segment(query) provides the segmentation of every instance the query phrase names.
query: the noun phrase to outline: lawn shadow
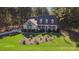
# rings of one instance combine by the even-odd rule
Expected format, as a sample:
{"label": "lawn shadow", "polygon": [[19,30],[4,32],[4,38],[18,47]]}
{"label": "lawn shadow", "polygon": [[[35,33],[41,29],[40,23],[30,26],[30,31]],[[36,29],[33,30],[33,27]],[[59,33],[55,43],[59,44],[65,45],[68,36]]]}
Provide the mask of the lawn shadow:
{"label": "lawn shadow", "polygon": [[29,33],[25,32],[21,34],[25,35],[23,36],[29,38],[30,38],[30,36],[34,37],[40,34]]}
{"label": "lawn shadow", "polygon": [[62,36],[62,34],[58,32],[53,32],[52,35],[56,35],[58,37]]}
{"label": "lawn shadow", "polygon": [[77,47],[79,47],[79,32],[78,32],[71,30],[66,30],[68,33],[71,40],[71,41],[75,42]]}

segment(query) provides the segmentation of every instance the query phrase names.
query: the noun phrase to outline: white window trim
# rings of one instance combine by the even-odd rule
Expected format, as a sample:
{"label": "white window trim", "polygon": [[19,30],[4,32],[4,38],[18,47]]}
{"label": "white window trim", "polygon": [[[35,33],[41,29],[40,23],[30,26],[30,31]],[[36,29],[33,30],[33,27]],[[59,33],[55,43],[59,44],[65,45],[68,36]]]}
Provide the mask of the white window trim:
{"label": "white window trim", "polygon": [[40,23],[42,23],[42,19],[40,19]]}
{"label": "white window trim", "polygon": [[51,19],[51,23],[53,24],[54,23],[54,19]]}
{"label": "white window trim", "polygon": [[46,23],[48,23],[48,19],[46,19]]}

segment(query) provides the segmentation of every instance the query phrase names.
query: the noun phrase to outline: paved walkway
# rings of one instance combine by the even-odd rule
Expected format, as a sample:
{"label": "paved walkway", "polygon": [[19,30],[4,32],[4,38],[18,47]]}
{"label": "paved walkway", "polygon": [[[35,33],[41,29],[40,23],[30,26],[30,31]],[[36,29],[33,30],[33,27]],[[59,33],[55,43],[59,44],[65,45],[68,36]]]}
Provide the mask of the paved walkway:
{"label": "paved walkway", "polygon": [[0,37],[6,37],[4,36],[14,35],[22,32],[21,31],[20,29],[16,29],[14,30],[2,33],[0,33]]}
{"label": "paved walkway", "polygon": [[72,41],[79,43],[79,32],[78,32],[71,30],[65,30],[68,34]]}
{"label": "paved walkway", "polygon": [[78,42],[79,42],[79,32],[74,32],[76,31],[69,30],[68,32],[71,39],[73,39],[73,41]]}

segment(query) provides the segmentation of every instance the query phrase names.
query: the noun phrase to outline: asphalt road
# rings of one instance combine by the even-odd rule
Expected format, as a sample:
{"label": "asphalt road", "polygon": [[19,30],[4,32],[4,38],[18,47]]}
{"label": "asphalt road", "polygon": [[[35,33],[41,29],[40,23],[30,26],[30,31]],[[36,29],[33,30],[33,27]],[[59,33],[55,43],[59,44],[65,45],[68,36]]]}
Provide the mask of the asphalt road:
{"label": "asphalt road", "polygon": [[14,30],[2,33],[0,33],[0,37],[9,36],[10,35],[14,35],[20,33],[21,33],[21,29],[16,29]]}

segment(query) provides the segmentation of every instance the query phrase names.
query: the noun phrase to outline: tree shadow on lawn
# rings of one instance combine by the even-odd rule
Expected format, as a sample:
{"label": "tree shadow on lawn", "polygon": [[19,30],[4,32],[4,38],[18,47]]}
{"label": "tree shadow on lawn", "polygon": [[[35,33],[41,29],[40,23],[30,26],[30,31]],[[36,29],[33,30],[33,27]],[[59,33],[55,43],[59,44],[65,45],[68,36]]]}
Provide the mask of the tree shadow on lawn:
{"label": "tree shadow on lawn", "polygon": [[23,33],[24,37],[30,38],[30,35],[32,35],[32,37],[38,36],[39,35],[43,36],[47,35],[51,36],[56,35],[58,37],[60,37],[62,34],[58,32],[53,32],[41,33],[33,34],[35,33],[27,33],[25,32]]}
{"label": "tree shadow on lawn", "polygon": [[56,35],[57,37],[64,36],[59,32],[53,32],[52,35]]}
{"label": "tree shadow on lawn", "polygon": [[23,33],[24,37],[29,38],[31,34],[33,38],[34,37],[37,35],[39,34],[37,34],[27,33]]}
{"label": "tree shadow on lawn", "polygon": [[76,46],[79,47],[79,32],[78,32],[71,30],[66,30],[68,33],[71,40],[71,41],[76,42]]}

